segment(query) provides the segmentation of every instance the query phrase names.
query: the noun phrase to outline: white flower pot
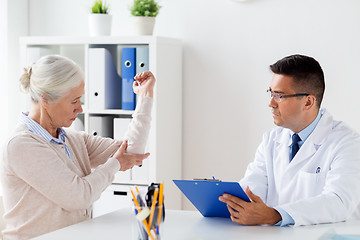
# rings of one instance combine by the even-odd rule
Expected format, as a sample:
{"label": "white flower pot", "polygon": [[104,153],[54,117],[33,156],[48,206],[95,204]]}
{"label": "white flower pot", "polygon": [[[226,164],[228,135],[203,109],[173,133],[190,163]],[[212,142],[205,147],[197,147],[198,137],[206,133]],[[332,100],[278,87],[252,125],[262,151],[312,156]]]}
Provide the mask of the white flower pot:
{"label": "white flower pot", "polygon": [[155,23],[155,17],[150,17],[136,16],[132,16],[133,30],[134,35],[152,35]]}
{"label": "white flower pot", "polygon": [[111,28],[112,20],[112,16],[108,14],[89,14],[88,20],[89,26],[89,30],[90,36],[98,36],[111,35]]}

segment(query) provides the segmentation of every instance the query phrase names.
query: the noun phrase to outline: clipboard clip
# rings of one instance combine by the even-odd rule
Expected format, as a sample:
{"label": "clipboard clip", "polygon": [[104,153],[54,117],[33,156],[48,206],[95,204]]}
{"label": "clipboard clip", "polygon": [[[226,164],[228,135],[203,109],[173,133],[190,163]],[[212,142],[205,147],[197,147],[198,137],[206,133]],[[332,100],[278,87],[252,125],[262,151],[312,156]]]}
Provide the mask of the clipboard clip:
{"label": "clipboard clip", "polygon": [[220,179],[210,178],[209,179],[205,178],[195,178],[192,180],[199,181],[216,181],[221,182],[221,180]]}

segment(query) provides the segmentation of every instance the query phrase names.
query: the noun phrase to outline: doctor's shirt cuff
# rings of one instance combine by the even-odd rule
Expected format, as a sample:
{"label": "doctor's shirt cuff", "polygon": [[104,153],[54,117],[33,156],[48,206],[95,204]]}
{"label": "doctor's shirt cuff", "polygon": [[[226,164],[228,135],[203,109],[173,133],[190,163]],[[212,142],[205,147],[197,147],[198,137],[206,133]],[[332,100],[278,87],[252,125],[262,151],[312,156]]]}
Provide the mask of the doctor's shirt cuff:
{"label": "doctor's shirt cuff", "polygon": [[278,211],[282,218],[283,219],[274,225],[279,226],[281,226],[282,227],[290,225],[294,225],[295,223],[293,218],[283,209],[279,207],[274,207],[275,210]]}

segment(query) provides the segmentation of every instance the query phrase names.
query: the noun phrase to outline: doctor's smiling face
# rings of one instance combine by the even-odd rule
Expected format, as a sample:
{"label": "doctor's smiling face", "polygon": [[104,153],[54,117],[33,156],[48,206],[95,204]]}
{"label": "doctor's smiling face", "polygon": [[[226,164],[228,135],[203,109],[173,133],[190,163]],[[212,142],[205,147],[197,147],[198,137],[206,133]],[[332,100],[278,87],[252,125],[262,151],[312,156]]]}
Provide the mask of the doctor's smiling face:
{"label": "doctor's smiling face", "polygon": [[274,74],[270,86],[270,90],[272,93],[276,93],[282,96],[286,96],[283,98],[279,97],[279,101],[276,101],[274,97],[271,97],[269,105],[271,109],[273,115],[274,123],[278,126],[286,128],[298,133],[307,125],[307,119],[305,115],[306,113],[307,96],[303,96],[305,95],[290,97],[284,95],[291,95],[298,94],[293,88],[293,78],[289,76],[278,74]]}

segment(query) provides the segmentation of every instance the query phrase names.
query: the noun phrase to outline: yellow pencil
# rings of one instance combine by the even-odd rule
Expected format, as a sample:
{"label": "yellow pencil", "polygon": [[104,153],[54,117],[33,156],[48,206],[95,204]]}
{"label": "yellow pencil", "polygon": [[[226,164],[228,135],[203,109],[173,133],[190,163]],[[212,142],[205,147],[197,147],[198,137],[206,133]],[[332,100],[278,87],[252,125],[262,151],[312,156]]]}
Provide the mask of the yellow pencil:
{"label": "yellow pencil", "polygon": [[158,193],[159,190],[157,189],[155,189],[153,198],[152,203],[150,216],[149,223],[148,223],[151,228],[151,226],[155,210],[155,206],[157,201]]}
{"label": "yellow pencil", "polygon": [[162,210],[163,204],[163,183],[160,183],[159,196],[159,207],[158,222],[158,226],[160,227],[161,220],[162,216],[163,208]]}

